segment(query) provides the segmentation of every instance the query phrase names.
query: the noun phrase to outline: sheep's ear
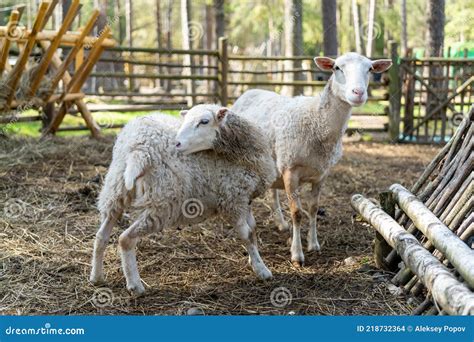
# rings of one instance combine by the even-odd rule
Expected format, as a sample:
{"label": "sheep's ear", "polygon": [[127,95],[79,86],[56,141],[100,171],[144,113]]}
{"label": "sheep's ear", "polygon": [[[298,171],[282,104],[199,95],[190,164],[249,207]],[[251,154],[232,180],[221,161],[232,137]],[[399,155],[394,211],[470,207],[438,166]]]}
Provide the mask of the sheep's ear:
{"label": "sheep's ear", "polygon": [[374,60],[372,63],[372,67],[371,72],[376,73],[381,73],[389,69],[392,65],[392,61],[389,59],[380,59],[378,60]]}
{"label": "sheep's ear", "polygon": [[318,68],[322,70],[323,71],[330,71],[333,69],[335,62],[336,61],[331,58],[327,57],[316,57],[315,56],[314,61]]}
{"label": "sheep's ear", "polygon": [[180,111],[180,116],[183,117],[188,113],[188,110],[184,110]]}
{"label": "sheep's ear", "polygon": [[216,113],[217,122],[219,123],[223,123],[225,119],[227,114],[229,111],[229,109],[225,107],[221,107]]}

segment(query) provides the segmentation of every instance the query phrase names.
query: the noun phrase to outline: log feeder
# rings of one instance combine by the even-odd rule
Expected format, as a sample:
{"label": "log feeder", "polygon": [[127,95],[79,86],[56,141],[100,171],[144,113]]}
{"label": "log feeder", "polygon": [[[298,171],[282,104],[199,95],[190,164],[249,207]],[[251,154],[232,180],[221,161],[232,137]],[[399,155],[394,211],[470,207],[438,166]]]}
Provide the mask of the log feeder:
{"label": "log feeder", "polygon": [[424,283],[431,292],[434,300],[448,313],[454,315],[474,315],[474,293],[464,284],[457,280],[447,267],[442,264],[439,260],[423,247],[417,239],[403,228],[392,218],[381,209],[377,207],[371,202],[359,194],[352,196],[351,203],[352,207],[383,236],[390,245],[397,250],[403,260]]}

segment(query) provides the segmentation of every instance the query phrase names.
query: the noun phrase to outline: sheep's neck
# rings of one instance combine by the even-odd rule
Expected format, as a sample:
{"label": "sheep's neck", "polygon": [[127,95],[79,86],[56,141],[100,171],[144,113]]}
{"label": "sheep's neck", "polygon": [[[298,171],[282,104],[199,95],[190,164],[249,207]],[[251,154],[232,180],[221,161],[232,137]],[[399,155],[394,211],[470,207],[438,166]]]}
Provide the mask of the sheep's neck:
{"label": "sheep's neck", "polygon": [[320,132],[319,138],[322,140],[334,140],[336,141],[340,139],[344,133],[347,126],[347,123],[351,114],[351,106],[346,102],[340,99],[333,91],[333,78],[331,77],[319,97],[315,97],[315,105],[319,109],[316,111],[312,111],[312,113],[317,113],[318,118],[315,120],[319,126],[318,132]]}
{"label": "sheep's neck", "polygon": [[214,143],[214,151],[222,157],[228,160],[241,165],[245,168],[252,170],[259,169],[259,162],[267,147],[260,142],[264,138],[257,137],[248,123],[244,123],[241,118],[232,116],[228,118],[227,129],[223,129]]}

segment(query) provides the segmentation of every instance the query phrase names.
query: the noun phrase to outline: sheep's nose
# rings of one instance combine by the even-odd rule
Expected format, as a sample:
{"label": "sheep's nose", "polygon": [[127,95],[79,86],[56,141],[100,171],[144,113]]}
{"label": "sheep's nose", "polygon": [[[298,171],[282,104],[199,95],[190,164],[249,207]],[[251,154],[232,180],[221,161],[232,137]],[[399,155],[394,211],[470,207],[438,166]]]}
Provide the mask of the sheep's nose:
{"label": "sheep's nose", "polygon": [[177,142],[176,145],[177,148],[181,147],[181,143],[179,142]]}
{"label": "sheep's nose", "polygon": [[364,90],[361,88],[353,88],[352,91],[352,93],[358,96],[362,96],[364,94]]}

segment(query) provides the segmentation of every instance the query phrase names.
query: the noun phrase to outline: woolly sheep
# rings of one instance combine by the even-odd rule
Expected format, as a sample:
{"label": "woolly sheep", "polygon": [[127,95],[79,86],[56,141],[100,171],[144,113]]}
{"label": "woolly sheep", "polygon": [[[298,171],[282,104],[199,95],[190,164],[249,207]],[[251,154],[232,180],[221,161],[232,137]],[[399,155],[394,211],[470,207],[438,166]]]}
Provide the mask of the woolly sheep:
{"label": "woolly sheep", "polygon": [[342,157],[342,139],[353,107],[363,105],[367,100],[367,90],[370,73],[380,73],[386,71],[391,65],[391,60],[385,59],[372,61],[365,57],[355,53],[347,53],[334,60],[327,57],[317,57],[313,59],[320,70],[333,72],[323,91],[314,97],[301,96],[290,98],[268,91],[255,89],[245,92],[235,103],[231,110],[260,126],[266,133],[273,151],[278,173],[277,180],[273,186],[275,221],[281,231],[289,228],[283,217],[279,201],[277,188],[285,189],[289,202],[293,227],[291,249],[291,259],[294,265],[298,267],[305,264],[300,235],[302,212],[299,193],[303,183],[310,183],[312,188],[308,202],[308,209],[310,224],[308,236],[308,251],[319,251],[320,247],[317,236],[316,224],[321,186],[328,174],[330,169]]}
{"label": "woolly sheep", "polygon": [[271,278],[272,274],[259,255],[255,230],[255,222],[250,206],[252,199],[263,194],[277,177],[270,150],[258,128],[252,126],[248,121],[217,105],[199,105],[181,113],[185,116],[183,121],[166,115],[153,115],[137,118],[126,125],[118,137],[113,150],[113,157],[98,203],[102,222],[95,239],[90,281],[96,284],[104,281],[103,266],[103,256],[112,228],[125,210],[131,209],[135,220],[131,226],[120,235],[119,240],[123,270],[129,291],[138,295],[144,292],[137,267],[135,248],[140,237],[170,227],[201,222],[212,217],[219,216],[235,226],[245,244],[253,270],[261,280]]}

